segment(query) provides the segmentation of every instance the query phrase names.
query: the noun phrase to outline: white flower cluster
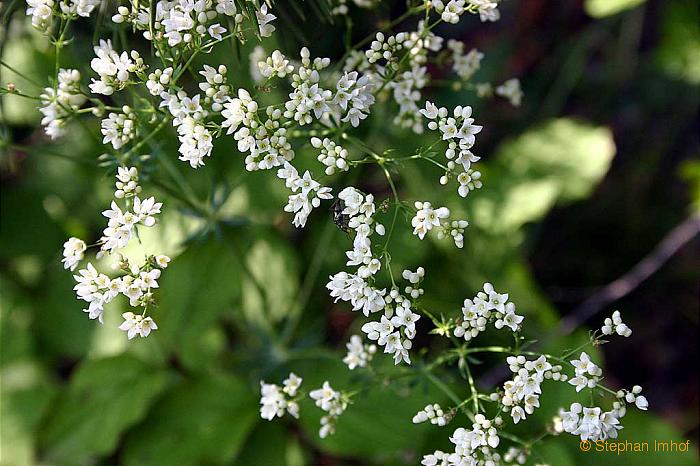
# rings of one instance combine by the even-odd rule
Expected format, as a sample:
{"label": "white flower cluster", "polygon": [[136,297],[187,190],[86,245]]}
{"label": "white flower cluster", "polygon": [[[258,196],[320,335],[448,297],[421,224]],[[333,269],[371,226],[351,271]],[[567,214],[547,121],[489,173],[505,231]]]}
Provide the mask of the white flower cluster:
{"label": "white flower cluster", "polygon": [[[118,328],[123,331],[127,332],[128,339],[132,339],[137,335],[143,338],[147,337],[152,330],[157,330],[158,328],[156,324],[151,317],[145,317],[139,314],[135,314],[131,312],[126,312],[122,314],[124,321]],[[156,268],[153,272],[159,272]]]}
{"label": "white flower cluster", "polygon": [[648,402],[645,396],[641,395],[642,387],[636,384],[631,391],[621,390],[617,393],[617,397],[621,399],[624,398],[624,401],[631,404],[633,403],[638,409],[646,411],[648,408]]}
{"label": "white flower cluster", "polygon": [[110,209],[103,211],[103,215],[108,219],[108,225],[103,231],[103,235],[100,240],[101,248],[101,253],[110,253],[125,247],[131,239],[136,227],[140,225],[147,227],[153,227],[156,223],[155,215],[159,214],[163,203],[156,202],[154,197],[150,197],[142,200],[135,194],[131,200],[131,210],[122,210],[117,204],[115,200],[112,201]]}
{"label": "white flower cluster", "polygon": [[423,267],[419,267],[415,272],[408,270],[404,270],[402,273],[402,277],[410,283],[410,284],[406,286],[404,290],[405,294],[410,296],[413,299],[417,299],[424,294],[424,289],[420,288],[420,284],[425,276],[425,270]]}
{"label": "white flower cluster", "polygon": [[57,83],[56,87],[46,87],[40,97],[41,106],[39,109],[43,116],[41,123],[45,128],[46,133],[51,139],[55,139],[65,133],[65,127],[67,120],[71,113],[76,111],[85,103],[87,99],[80,89],[80,82],[81,76],[79,71],[74,69],[60,69],[57,78]]}
{"label": "white flower cluster", "polygon": [[81,17],[89,17],[96,7],[100,5],[101,0],[63,0],[59,5],[62,13],[70,17],[80,16]]}
{"label": "white flower cluster", "polygon": [[336,170],[346,171],[349,170],[349,164],[347,163],[348,151],[328,138],[321,139],[316,137],[311,139],[311,144],[314,148],[321,149],[320,153],[317,158],[319,162],[320,162],[326,166],[325,171],[326,175],[333,175]]}
{"label": "white flower cluster", "polygon": [[[256,19],[258,24],[259,30],[261,37],[270,37],[275,30],[275,26],[271,24],[277,17],[268,11],[268,5],[265,3],[263,3],[259,10],[256,10]],[[233,0],[227,0],[228,2],[233,3]]]}
{"label": "white flower cluster", "polygon": [[63,257],[62,261],[65,269],[70,269],[72,272],[76,268],[78,263],[84,258],[84,254],[87,248],[85,242],[75,237],[71,237],[63,244]]}
{"label": "white flower cluster", "polygon": [[282,111],[271,107],[266,108],[267,118],[263,124],[257,116],[258,106],[246,89],[239,89],[236,98],[230,99],[223,105],[224,109],[221,114],[225,119],[222,124],[222,128],[227,128],[227,134],[233,133],[239,151],[243,153],[249,152],[245,159],[245,168],[249,171],[263,170],[282,166],[293,159],[295,154],[287,138],[287,130],[281,125]]}
{"label": "white flower cluster", "polygon": [[[74,276],[77,283],[74,288],[78,298],[88,303],[88,308],[83,310],[93,319],[103,323],[104,306],[120,294],[128,298],[131,307],[144,307],[143,314],[123,313],[124,321],[118,328],[126,332],[129,339],[139,336],[145,337],[158,328],[152,318],[145,315],[146,309],[155,302],[151,291],[159,287],[158,280],[162,269],[166,268],[170,260],[166,255],[148,256],[143,265],[130,264],[126,258],[120,257],[119,268],[126,274],[113,279],[97,270],[90,262]],[[102,213],[110,220],[103,236],[98,243],[102,246],[96,258],[126,246],[137,225],[152,226],[157,222],[153,216],[160,212],[161,203],[156,203],[153,197],[142,201],[137,195],[142,190],[138,184],[138,172],[136,168],[119,167],[117,176],[115,199],[124,199],[132,206],[133,212],[128,210],[122,211],[113,200],[111,209]],[[64,267],[73,271],[83,259],[87,247],[84,241],[72,236],[63,246],[63,259]]]}
{"label": "white flower cluster", "polygon": [[[331,14],[335,16],[347,15],[349,11],[348,5],[348,0],[334,0],[331,4],[333,6],[331,10]],[[378,3],[378,0],[353,0],[353,3],[357,6],[361,8],[369,8]]]}
{"label": "white flower cluster", "polygon": [[526,449],[510,446],[506,452],[503,456],[504,461],[522,465],[526,463],[528,458],[528,452]]}
{"label": "white flower cluster", "polygon": [[500,20],[500,13],[498,9],[498,2],[501,0],[468,0],[469,6],[475,7],[479,15],[482,22],[494,22]]}
{"label": "white flower cluster", "polygon": [[521,89],[520,82],[518,79],[513,78],[508,80],[504,83],[495,88],[495,94],[504,98],[508,99],[511,104],[516,107],[520,105],[524,94]]}
{"label": "white flower cluster", "polygon": [[223,104],[229,100],[229,95],[230,89],[227,83],[227,67],[221,64],[216,68],[205,64],[202,71],[200,71],[200,75],[204,76],[206,81],[199,84],[199,88],[204,92],[205,98],[205,105],[207,105],[215,112],[221,112],[223,109]]}
{"label": "white flower cluster", "polygon": [[392,289],[386,300],[385,312],[379,322],[370,322],[363,325],[362,329],[370,340],[375,340],[384,347],[384,353],[393,353],[394,362],[398,365],[401,361],[411,364],[408,351],[412,348],[412,340],[416,334],[415,325],[421,316],[412,312],[411,301],[400,295],[396,289]]}
{"label": "white flower cluster", "polygon": [[430,101],[426,101],[425,108],[420,111],[429,120],[428,129],[440,132],[443,140],[448,141],[448,148],[445,153],[448,162],[447,166],[448,170],[440,180],[441,184],[446,184],[449,178],[456,172],[459,185],[458,192],[460,196],[466,197],[470,190],[481,188],[480,173],[471,171],[471,164],[479,160],[470,150],[475,142],[475,135],[482,131],[482,126],[474,124],[472,116],[472,108],[468,106],[457,106],[453,111],[453,116],[449,116],[448,108],[438,107]]}
{"label": "white flower cluster", "polygon": [[[45,34],[49,34],[54,17],[54,15],[58,16],[54,8],[57,3],[52,0],[28,0],[27,5],[26,14],[32,17],[32,26],[38,30]],[[96,7],[100,4],[100,0],[62,0],[58,5],[63,18],[68,19],[72,19],[76,17],[89,17]]]}
{"label": "white flower cluster", "polygon": [[331,188],[322,186],[316,181],[311,178],[311,173],[307,170],[301,178],[297,170],[289,162],[285,162],[284,167],[278,170],[277,176],[285,181],[286,186],[292,190],[293,194],[289,195],[287,205],[283,208],[287,212],[294,213],[293,225],[299,228],[304,227],[312,209],[320,206],[321,199],[332,199]]}
{"label": "white flower cluster", "polygon": [[[360,77],[357,71],[345,72],[336,85],[336,92],[332,99],[334,114],[338,118],[343,122],[350,122],[353,127],[359,126],[361,120],[364,120],[369,115],[370,107],[375,103],[375,98],[373,94],[374,87],[369,76],[365,75]],[[345,115],[341,118],[340,116],[344,111]],[[338,111],[337,107],[341,108],[342,112]]]}
{"label": "white flower cluster", "polygon": [[430,202],[415,201],[414,205],[416,209],[416,213],[411,222],[414,229],[413,234],[417,236],[422,240],[428,232],[435,228],[438,234],[438,239],[450,237],[458,248],[462,248],[464,244],[464,238],[463,233],[468,224],[467,220],[449,220],[450,212],[447,207],[433,208]]}
{"label": "white flower cluster", "polygon": [[533,413],[536,408],[540,406],[539,398],[542,392],[541,387],[542,382],[546,379],[560,380],[566,377],[561,374],[561,366],[553,366],[549,363],[544,355],[535,360],[527,360],[523,355],[507,357],[507,361],[512,372],[516,374],[513,379],[505,382],[503,388],[503,393],[500,399],[504,413],[509,411],[514,423],[518,423]]}
{"label": "white flower cluster", "polygon": [[141,187],[139,184],[138,170],[134,167],[118,167],[117,175],[116,176],[117,180],[115,184],[116,189],[114,195],[115,198],[120,199],[133,196],[141,192]]}
{"label": "white flower cluster", "polygon": [[[287,413],[295,418],[299,419],[299,400],[305,396],[299,390],[303,379],[291,372],[283,382],[283,386],[261,382],[260,415],[262,419],[272,420],[276,417],[282,417]],[[319,437],[324,438],[335,433],[335,425],[338,418],[345,410],[347,406],[347,400],[343,393],[333,389],[328,381],[325,381],[321,388],[311,391],[308,396],[315,401],[315,405],[322,409],[327,414],[322,417],[320,422]]]}
{"label": "white flower cluster", "polygon": [[463,318],[454,329],[454,335],[459,338],[463,338],[468,341],[476,337],[480,332],[485,331],[486,325],[490,322],[494,323],[495,328],[500,329],[507,327],[514,332],[519,331],[524,317],[516,314],[516,308],[514,303],[508,301],[509,295],[496,292],[491,283],[485,283],[483,287],[484,291],[479,292],[473,299],[465,299],[462,309]]}
{"label": "white flower cluster", "polygon": [[455,447],[454,452],[448,453],[439,450],[423,457],[421,464],[425,466],[455,466],[500,465],[501,455],[492,450],[498,447],[500,440],[497,429],[503,422],[500,417],[496,417],[493,421],[488,419],[482,414],[475,414],[471,431],[461,427],[456,429],[450,439]]}
{"label": "white flower cluster", "polygon": [[332,91],[319,87],[320,76],[319,72],[330,65],[330,58],[315,58],[312,62],[308,48],[304,47],[300,51],[301,64],[292,76],[291,84],[294,90],[289,94],[289,99],[285,104],[284,116],[304,125],[312,123],[314,117],[318,120],[327,116],[330,111],[329,102],[332,97]]}
{"label": "white flower cluster", "polygon": [[[351,303],[354,311],[361,310],[366,317],[375,312],[385,311],[379,321],[368,322],[362,326],[362,331],[372,340],[383,346],[385,353],[392,353],[396,364],[402,361],[410,364],[409,350],[413,347],[411,341],[415,336],[415,323],[421,318],[411,310],[412,302],[400,294],[398,288],[393,288],[387,296],[386,289],[379,289],[373,286],[374,275],[381,269],[381,261],[373,255],[371,237],[374,232],[383,235],[385,231],[384,226],[375,222],[373,216],[376,210],[372,194],[365,195],[352,187],[348,187],[339,193],[338,197],[343,206],[340,215],[348,217],[348,225],[355,233],[352,250],[346,252],[348,259],[346,265],[358,267],[356,274],[341,271],[330,277],[327,287],[332,297]],[[413,272],[405,271],[406,276],[413,277]],[[417,284],[422,276],[416,273],[419,278],[412,284]]]}
{"label": "white flower cluster", "polygon": [[576,402],[570,406],[569,411],[565,411],[561,412],[561,427],[562,431],[577,435],[584,441],[588,440],[592,441],[605,440],[609,438],[615,439],[618,435],[618,431],[624,427],[620,424],[620,418],[624,415],[624,411],[621,413],[616,409],[604,413],[600,407],[583,407],[580,403]]}
{"label": "white flower cluster", "polygon": [[176,93],[171,91],[161,93],[162,102],[159,107],[166,107],[173,117],[172,124],[176,127],[180,144],[178,150],[180,154],[179,159],[189,163],[191,167],[196,168],[204,165],[204,158],[210,155],[213,148],[213,138],[210,131],[206,128],[204,120],[208,113],[202,106],[200,102],[200,94],[190,98],[185,91],[180,90]]}
{"label": "white flower cluster", "polygon": [[[155,3],[155,16],[147,6],[134,5],[132,11],[123,6],[118,8],[118,13],[111,18],[116,24],[131,20],[137,29],[144,31],[143,36],[148,40],[166,40],[169,47],[200,44],[209,37],[216,40],[222,40],[222,34],[228,32],[219,22],[215,22],[220,14],[233,17],[236,24],[242,22],[243,16],[238,14],[233,0],[219,0],[215,2],[210,0],[202,0],[194,1],[178,0],[172,1],[162,0]],[[153,16],[152,30],[150,23]],[[136,6],[140,8],[135,11]]]}
{"label": "white flower cluster", "polygon": [[[413,32],[402,32],[386,37],[380,32],[376,36],[370,47],[354,66],[363,69],[367,72],[371,68],[370,76],[375,76],[385,82],[399,108],[399,112],[394,119],[394,123],[401,127],[410,128],[415,132],[419,134],[423,132],[422,119],[418,105],[421,100],[421,91],[428,83],[430,78],[426,65],[428,53],[440,51],[444,40],[427,29],[425,21],[419,21],[417,30]],[[406,71],[392,76],[392,72],[397,72],[400,61],[406,61]],[[352,56],[348,58],[348,63],[358,60]],[[405,50],[405,54],[400,58],[399,53]]]}
{"label": "white flower cluster", "polygon": [[273,384],[268,384],[263,381],[259,382],[261,386],[260,413],[261,418],[268,420],[272,420],[276,417],[283,417],[286,412],[295,418],[299,418],[299,405],[296,399],[297,393],[302,383],[303,379],[297,376],[293,373],[290,373],[287,379],[283,380],[283,387]]}
{"label": "white flower cluster", "polygon": [[579,392],[585,388],[594,388],[602,375],[602,370],[595,364],[591,360],[587,353],[582,352],[578,360],[574,360],[570,361],[575,369],[575,376],[569,380],[569,384],[570,384],[576,387],[576,391]]}
{"label": "white flower cluster", "polygon": [[372,344],[363,344],[362,338],[358,335],[351,335],[349,342],[345,345],[348,351],[347,355],[343,358],[343,361],[351,371],[358,367],[366,367],[367,365],[372,359],[377,349],[376,345]]}
{"label": "white flower cluster", "polygon": [[160,96],[165,90],[166,85],[170,84],[174,70],[172,67],[167,67],[164,69],[156,69],[148,75],[148,80],[146,81],[146,85],[148,89],[150,94],[154,96]]}
{"label": "white flower cluster", "polygon": [[27,0],[27,5],[26,14],[32,17],[32,26],[38,30],[47,33],[51,26],[53,15],[54,0]]}
{"label": "white flower cluster", "polygon": [[327,288],[333,298],[351,302],[354,311],[361,310],[365,316],[384,309],[386,303],[385,299],[386,289],[376,289],[366,280],[378,272],[381,266],[379,259],[373,256],[370,237],[373,233],[384,234],[384,226],[374,221],[373,216],[376,210],[373,194],[364,195],[353,187],[347,187],[338,194],[338,198],[343,207],[340,214],[348,219],[348,227],[354,230],[356,234],[353,242],[353,250],[345,252],[348,259],[347,266],[358,266],[357,274],[350,274],[344,271],[331,276]]}
{"label": "white flower cluster", "polygon": [[555,432],[560,433],[565,432],[580,436],[581,440],[597,441],[617,438],[619,430],[624,429],[620,422],[627,412],[626,403],[633,404],[639,409],[644,411],[648,410],[648,401],[641,393],[643,388],[636,384],[631,391],[623,390],[618,391],[616,395],[619,401],[614,401],[612,411],[603,412],[600,407],[584,407],[579,403],[573,403],[568,411],[560,410],[559,416],[555,417],[554,428]]}
{"label": "white flower cluster", "polygon": [[465,54],[465,44],[462,42],[454,40],[449,40],[446,45],[451,52],[452,64],[452,69],[462,80],[467,81],[479,70],[484,54],[475,49],[471,49],[469,52]]}
{"label": "white flower cluster", "polygon": [[127,144],[136,137],[135,113],[126,105],[122,107],[122,113],[109,112],[108,118],[101,120],[101,132],[104,136],[103,140],[103,144],[111,143],[114,149],[117,150]]}
{"label": "white flower cluster", "polygon": [[116,91],[124,89],[131,81],[131,73],[142,73],[145,68],[144,62],[138,52],[134,50],[128,53],[125,51],[120,54],[113,49],[111,40],[100,40],[99,45],[94,47],[96,58],[91,59],[91,67],[99,76],[99,80],[92,79],[90,86],[90,91],[96,94],[111,95]]}
{"label": "white flower cluster", "polygon": [[289,74],[293,73],[295,68],[285,56],[278,50],[274,50],[270,57],[267,57],[265,61],[259,61],[257,64],[261,75],[266,78],[278,77],[283,78]]}
{"label": "white flower cluster", "polygon": [[424,409],[420,410],[412,419],[412,422],[416,424],[428,421],[433,425],[444,426],[448,424],[453,417],[453,413],[449,411],[446,414],[438,403],[426,405]]}
{"label": "white flower cluster", "polygon": [[628,337],[632,335],[632,331],[622,320],[621,313],[617,310],[612,313],[611,318],[607,318],[604,320],[604,324],[601,329],[601,332],[605,335],[611,335],[614,333],[624,337]]}
{"label": "white flower cluster", "polygon": [[320,422],[321,426],[319,432],[320,438],[324,438],[335,433],[335,424],[339,416],[345,411],[347,404],[343,397],[342,393],[334,390],[330,385],[328,381],[325,381],[322,387],[316,390],[310,392],[309,396],[315,401],[315,404],[328,414],[322,417]]}

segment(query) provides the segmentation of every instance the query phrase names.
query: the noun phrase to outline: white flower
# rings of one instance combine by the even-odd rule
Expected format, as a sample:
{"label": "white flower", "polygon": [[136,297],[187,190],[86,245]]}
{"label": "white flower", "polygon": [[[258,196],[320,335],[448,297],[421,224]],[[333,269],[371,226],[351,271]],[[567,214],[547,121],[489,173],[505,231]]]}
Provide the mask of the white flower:
{"label": "white flower", "polygon": [[471,5],[475,5],[477,8],[482,22],[494,22],[500,20],[500,13],[498,9],[498,5],[497,0],[468,0]]}
{"label": "white flower", "polygon": [[417,211],[411,222],[414,229],[413,234],[418,236],[421,240],[424,238],[428,231],[440,225],[441,220],[449,217],[450,211],[445,207],[433,209],[431,204],[428,202],[420,202],[418,201],[414,203]]}
{"label": "white flower", "polygon": [[449,412],[445,413],[439,404],[429,404],[424,409],[419,411],[412,419],[412,423],[421,423],[429,420],[433,425],[444,426],[450,422],[451,418]]}
{"label": "white flower", "polygon": [[591,388],[595,387],[599,378],[602,374],[602,370],[590,360],[590,357],[584,352],[582,352],[579,360],[572,360],[571,363],[575,368],[575,376],[569,380],[569,384],[570,384],[576,387],[576,391],[579,392],[585,388]]}
{"label": "white flower", "polygon": [[285,212],[295,213],[293,224],[297,227],[304,227],[306,223],[307,219],[313,208],[319,207],[321,199],[332,199],[331,188],[322,186],[312,178],[308,169],[301,178],[298,173],[289,162],[285,162],[284,167],[278,171],[277,176],[285,180],[287,186],[291,187],[293,194],[289,195],[287,204],[284,208]]}
{"label": "white flower", "polygon": [[366,367],[366,366],[376,352],[376,345],[363,344],[362,339],[359,335],[352,335],[349,341],[346,345],[348,351],[347,355],[343,358],[343,361],[351,371],[358,367]]}
{"label": "white flower", "polygon": [[503,97],[509,100],[512,105],[517,107],[521,104],[523,93],[521,89],[519,79],[510,79],[495,89],[496,95]]}
{"label": "white flower", "polygon": [[295,396],[303,380],[303,379],[297,376],[293,373],[290,373],[287,379],[284,380],[283,383],[284,386],[283,391],[290,396],[293,397]]}
{"label": "white flower", "polygon": [[77,264],[83,259],[85,250],[87,249],[85,242],[75,237],[71,237],[63,244],[63,257],[62,261],[65,269],[69,269],[72,271],[76,268]]}
{"label": "white flower", "polygon": [[294,71],[294,66],[290,64],[289,60],[278,50],[276,50],[264,61],[259,61],[257,64],[261,75],[266,78],[270,78],[274,76],[282,78]]}
{"label": "white flower", "polygon": [[319,162],[323,163],[326,167],[325,171],[326,175],[333,175],[336,170],[347,171],[351,166],[347,163],[348,151],[328,138],[321,139],[315,137],[311,139],[311,145],[315,148],[321,149],[321,151],[317,158]]}
{"label": "white flower", "polygon": [[455,73],[463,80],[469,80],[480,67],[481,61],[485,55],[476,49],[471,49],[468,53],[464,54],[464,43],[456,40],[450,40],[447,42],[447,46],[452,52],[452,59],[453,63],[452,68]]}
{"label": "white flower", "polygon": [[107,119],[103,119],[101,123],[101,132],[104,136],[103,140],[103,144],[111,143],[115,150],[119,149],[130,141],[136,136],[134,114],[128,106],[123,106],[123,113],[118,114],[113,112],[109,114]]}
{"label": "white flower", "polygon": [[114,195],[116,199],[120,199],[137,194],[142,190],[138,183],[139,180],[138,175],[138,170],[134,167],[118,167],[116,176],[117,180],[115,184],[116,190]]}
{"label": "white flower", "polygon": [[622,320],[621,315],[619,311],[614,311],[611,318],[606,318],[602,327],[601,332],[605,335],[610,335],[616,333],[621,336],[626,337],[631,336],[632,331]]}
{"label": "white flower", "polygon": [[262,381],[260,383],[261,387],[260,414],[263,419],[271,420],[277,417],[283,417],[286,411],[294,418],[299,418],[299,405],[294,399],[303,380],[291,372],[286,380],[283,381],[284,388],[274,384],[268,384]]}
{"label": "white flower", "polygon": [[51,24],[54,4],[54,0],[28,0],[26,14],[32,17],[32,26],[37,29],[47,34]]}
{"label": "white flower", "polygon": [[413,313],[409,306],[410,306],[410,303],[404,302],[402,306],[396,306],[396,315],[391,319],[392,323],[396,326],[404,326],[408,336],[415,335],[415,323],[420,319],[420,315]]}
{"label": "white flower", "polygon": [[270,37],[275,30],[275,25],[269,24],[277,18],[277,17],[271,13],[268,13],[268,8],[267,4],[263,3],[259,11],[255,12],[257,21],[259,28],[259,32],[262,37]]}
{"label": "white flower", "polygon": [[159,255],[155,257],[155,261],[157,266],[163,269],[166,268],[171,260],[169,256],[163,255]]}
{"label": "white flower", "polygon": [[41,123],[45,127],[45,131],[53,140],[65,134],[65,126],[68,119],[72,116],[72,112],[76,111],[84,104],[87,99],[82,93],[80,89],[80,82],[81,76],[78,70],[72,69],[60,69],[57,78],[58,82],[56,88],[46,87],[40,97],[40,101],[42,105],[39,109],[43,116]]}
{"label": "white flower", "polygon": [[334,427],[338,416],[343,413],[347,406],[346,400],[344,401],[341,393],[334,390],[330,385],[328,381],[325,381],[320,389],[311,391],[309,395],[315,402],[316,406],[329,413],[327,416],[323,416],[321,420],[321,427],[319,431],[319,435],[322,439],[336,432]]}
{"label": "white flower", "polygon": [[157,330],[158,328],[156,324],[151,317],[144,317],[141,315],[135,314],[131,312],[126,312],[122,314],[124,321],[118,328],[123,331],[127,332],[127,336],[129,340],[138,335],[143,338],[147,337],[150,334],[151,330]]}

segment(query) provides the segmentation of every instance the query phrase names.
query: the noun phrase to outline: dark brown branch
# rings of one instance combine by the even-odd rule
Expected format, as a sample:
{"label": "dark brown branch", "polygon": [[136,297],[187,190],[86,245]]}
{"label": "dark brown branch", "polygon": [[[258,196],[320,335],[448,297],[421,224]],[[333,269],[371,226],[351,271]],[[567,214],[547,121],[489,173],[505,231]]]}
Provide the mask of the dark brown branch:
{"label": "dark brown branch", "polygon": [[[646,256],[624,275],[607,285],[591,296],[565,317],[561,321],[558,327],[551,333],[549,337],[539,342],[538,346],[543,346],[555,336],[568,335],[589,319],[612,303],[622,298],[631,292],[660,268],[680,249],[693,239],[700,231],[700,215],[693,215],[677,226],[667,234],[651,253]],[[479,386],[490,387],[502,380],[509,373],[505,366],[498,366],[483,375],[478,381]]]}

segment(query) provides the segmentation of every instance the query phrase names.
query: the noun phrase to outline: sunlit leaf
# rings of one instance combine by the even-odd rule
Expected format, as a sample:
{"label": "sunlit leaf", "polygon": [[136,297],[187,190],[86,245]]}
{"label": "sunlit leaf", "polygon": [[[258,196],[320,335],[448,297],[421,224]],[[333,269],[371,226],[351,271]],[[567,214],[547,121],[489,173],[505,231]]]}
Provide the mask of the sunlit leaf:
{"label": "sunlit leaf", "polygon": [[621,12],[638,6],[644,3],[646,0],[586,0],[584,4],[584,8],[589,15],[598,18],[614,15]]}

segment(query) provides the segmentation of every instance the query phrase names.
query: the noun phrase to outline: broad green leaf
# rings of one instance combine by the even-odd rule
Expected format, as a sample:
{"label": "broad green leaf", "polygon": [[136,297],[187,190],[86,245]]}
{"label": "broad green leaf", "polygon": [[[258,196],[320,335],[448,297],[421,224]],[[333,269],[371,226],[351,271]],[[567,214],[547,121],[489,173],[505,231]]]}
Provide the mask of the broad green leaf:
{"label": "broad green leaf", "polygon": [[298,268],[293,249],[288,244],[271,235],[265,235],[257,240],[247,249],[246,256],[247,266],[262,290],[247,275],[243,281],[243,300],[244,310],[247,320],[259,327],[265,326],[279,321],[285,316],[296,296],[298,287]]}
{"label": "broad green leaf", "polygon": [[[430,431],[429,425],[411,423],[411,418],[427,404],[436,402],[448,405],[442,392],[438,391],[417,373],[413,379],[407,377],[387,384],[359,380],[368,374],[359,370],[351,371],[338,359],[334,361],[330,360],[308,361],[306,365],[295,361],[295,372],[304,376],[304,388],[310,391],[321,386],[324,380],[328,380],[335,390],[348,391],[369,385],[368,389],[362,390],[353,397],[353,402],[338,419],[336,433],[324,439],[319,438],[320,418],[324,413],[310,401],[306,400],[301,405],[302,414],[300,422],[308,438],[322,451],[337,455],[359,457],[386,465],[401,457],[422,455],[425,438]],[[388,377],[399,373],[390,357],[383,354],[376,354],[379,364],[375,369]]]}
{"label": "broad green leaf", "polygon": [[37,363],[30,361],[18,361],[9,365],[5,365],[0,373],[2,388],[0,392],[0,430],[2,434],[0,438],[0,466],[27,466],[36,464],[36,432],[42,417],[47,409],[55,391],[54,387],[47,380],[43,370]]}
{"label": "broad green leaf", "polygon": [[611,131],[603,127],[597,127],[585,122],[565,118],[548,121],[501,145],[497,150],[492,162],[486,167],[484,181],[486,187],[473,198],[471,206],[472,212],[470,219],[479,227],[492,233],[516,231],[524,224],[540,219],[558,202],[566,202],[584,198],[588,195],[607,172],[615,150]]}
{"label": "broad green leaf", "polygon": [[661,42],[656,52],[657,60],[666,73],[685,80],[696,85],[700,83],[700,30],[697,25],[700,20],[697,3],[693,1],[666,2],[662,23],[662,33],[660,34]]}
{"label": "broad green leaf", "polygon": [[125,465],[180,466],[228,463],[237,455],[258,419],[256,395],[242,382],[231,376],[213,376],[192,380],[182,380],[157,403],[142,423],[127,436],[123,458]]}
{"label": "broad green leaf", "polygon": [[237,298],[240,294],[240,267],[225,244],[212,240],[204,244],[193,244],[181,255],[174,259],[162,275],[158,296],[160,301],[158,308],[154,312],[154,317],[161,327],[155,337],[161,339],[178,352],[184,364],[192,368],[201,368],[203,364],[211,363],[211,357],[221,350],[223,341],[210,331],[221,315],[232,309]]}
{"label": "broad green leaf", "polygon": [[596,18],[600,18],[614,15],[626,10],[637,7],[645,2],[645,0],[585,0],[584,7],[587,13],[591,16]]}
{"label": "broad green leaf", "polygon": [[142,419],[151,404],[167,385],[168,375],[164,370],[149,366],[132,356],[125,355],[117,357],[84,362],[71,379],[66,391],[62,393],[55,407],[50,411],[40,436],[40,444],[47,460],[65,464],[83,464],[91,458],[111,452],[116,446],[119,438],[128,428]]}
{"label": "broad green leaf", "polygon": [[[243,448],[235,463],[240,466],[261,465],[290,466],[303,466],[310,463],[296,437],[292,435],[284,423],[276,419],[272,421],[259,421],[253,431],[246,440]],[[271,444],[275,448],[270,448]]]}

